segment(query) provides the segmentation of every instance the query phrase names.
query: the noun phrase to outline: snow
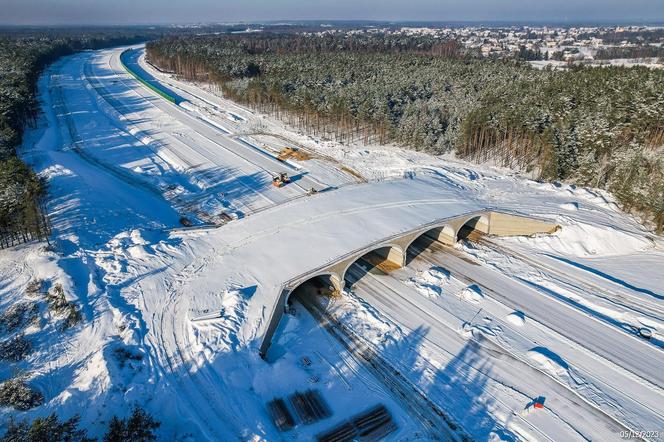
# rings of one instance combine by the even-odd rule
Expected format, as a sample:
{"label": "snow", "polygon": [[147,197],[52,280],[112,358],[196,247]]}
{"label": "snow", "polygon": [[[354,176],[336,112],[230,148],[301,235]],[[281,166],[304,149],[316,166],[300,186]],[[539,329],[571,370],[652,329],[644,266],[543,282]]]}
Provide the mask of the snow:
{"label": "snow", "polygon": [[406,283],[414,286],[418,292],[428,297],[434,298],[444,293],[443,287],[449,283],[450,279],[449,272],[443,268],[434,266],[424,271],[419,272],[416,276],[406,281]]}
{"label": "snow", "polygon": [[[390,390],[363,367],[296,302],[279,327],[266,362],[256,353],[279,284],[363,245],[432,220],[492,207],[554,220],[563,227],[556,235],[498,239],[423,252],[405,267],[386,274],[372,270],[330,303],[330,311],[399,370],[407,379],[477,440],[618,439],[621,429],[650,430],[664,427],[664,379],[661,372],[664,289],[662,240],[632,216],[622,212],[606,192],[557,183],[541,183],[500,168],[469,164],[449,156],[435,157],[393,146],[343,145],[302,134],[277,121],[216,96],[208,85],[189,84],[154,71],[137,54],[134,61],[185,99],[186,106],[172,106],[131,79],[118,64],[119,49],[81,53],[54,64],[39,81],[43,112],[38,127],[27,133],[22,154],[49,183],[47,209],[53,228],[52,245],[31,244],[0,251],[0,312],[27,299],[23,294],[30,280],[44,279],[49,287],[59,283],[82,310],[83,323],[63,333],[57,330],[57,319],[42,311],[42,326],[24,329],[35,349],[18,367],[0,361],[2,381],[17,367],[29,373],[29,383],[44,393],[46,404],[23,414],[3,408],[3,422],[10,416],[31,418],[57,412],[63,419],[78,413],[91,435],[100,436],[112,414],[126,415],[129,404],[138,403],[163,422],[157,434],[161,440],[305,440],[374,404],[385,403],[400,427],[391,440],[414,439],[420,424]],[[334,413],[331,418],[281,435],[271,423],[264,403],[309,388],[319,388]],[[297,186],[271,187],[271,174],[286,170],[273,156],[289,144],[306,150],[313,158],[296,162],[307,174]],[[186,215],[200,225],[225,213],[231,219],[218,228],[180,229],[180,217]],[[536,397],[545,396],[545,409],[523,414],[522,410]],[[115,350],[123,349],[140,358],[121,363]],[[649,342],[637,334],[644,326],[654,332]],[[308,187],[332,189],[305,197]],[[240,135],[255,147],[237,141]],[[303,366],[303,355],[313,362]]]}
{"label": "snow", "polygon": [[522,312],[516,311],[506,316],[506,320],[511,324],[518,327],[522,327],[525,324],[526,320],[525,316]]}
{"label": "snow", "polygon": [[509,242],[522,243],[526,242],[530,245],[560,255],[579,257],[606,256],[623,255],[627,253],[633,253],[645,250],[652,246],[652,241],[645,237],[634,235],[628,232],[615,231],[585,223],[566,224],[564,229],[552,235],[543,235],[528,239],[518,238],[507,240]]}
{"label": "snow", "polygon": [[[607,279],[615,285],[636,287],[637,291],[642,293],[652,292],[662,296],[664,284],[664,271],[648,271],[651,269],[655,270],[660,269],[664,259],[664,255],[659,247],[653,247],[627,256],[623,255],[604,257],[594,257],[590,259],[582,259],[577,261],[582,265],[581,269],[586,273],[598,275],[603,279]],[[643,277],[644,271],[647,272],[647,278]],[[571,267],[575,269],[579,267]]]}
{"label": "snow", "polygon": [[568,364],[559,356],[546,348],[540,347],[535,347],[528,352],[528,356],[540,366],[540,369],[556,377],[563,377],[568,375]]}
{"label": "snow", "polygon": [[473,304],[479,304],[483,300],[483,296],[479,287],[471,285],[462,290],[460,294],[460,298],[464,300]]}
{"label": "snow", "polygon": [[560,205],[561,208],[565,210],[572,211],[577,211],[579,208],[579,204],[575,202],[571,202],[567,203],[564,203]]}
{"label": "snow", "polygon": [[[658,69],[664,68],[664,65],[660,62],[658,62],[658,58],[652,58],[647,57],[643,58],[626,58],[618,59],[583,61],[577,61],[573,62],[573,65],[585,65],[597,67],[608,66],[622,66],[626,67],[643,66]],[[539,69],[551,68],[556,69],[565,69],[569,67],[569,63],[566,61],[552,60],[536,60],[527,62],[533,67]]]}

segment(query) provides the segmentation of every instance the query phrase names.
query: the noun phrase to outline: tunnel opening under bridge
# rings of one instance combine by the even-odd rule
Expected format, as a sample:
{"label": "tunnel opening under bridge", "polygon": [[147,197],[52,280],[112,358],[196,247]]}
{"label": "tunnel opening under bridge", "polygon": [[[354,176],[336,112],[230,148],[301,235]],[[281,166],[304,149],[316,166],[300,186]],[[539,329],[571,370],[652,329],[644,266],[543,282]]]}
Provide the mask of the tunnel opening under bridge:
{"label": "tunnel opening under bridge", "polygon": [[431,229],[424,232],[417,237],[408,245],[407,250],[406,263],[409,264],[419,255],[426,250],[431,250],[435,245],[440,243],[450,245],[454,244],[456,241],[456,233],[454,228],[449,225],[443,225]]}
{"label": "tunnel opening under bridge", "polygon": [[489,221],[487,217],[483,215],[478,215],[467,220],[458,230],[456,236],[456,241],[462,241],[469,240],[471,241],[479,239],[480,237],[489,233]]}
{"label": "tunnel opening under bridge", "polygon": [[343,287],[338,277],[332,274],[319,274],[321,275],[316,275],[300,283],[295,288],[291,290],[286,300],[286,307],[289,308],[294,300],[304,300],[316,298],[328,298],[340,296]]}
{"label": "tunnel opening under bridge", "polygon": [[345,284],[350,287],[358,281],[366,276],[370,273],[381,273],[386,274],[405,265],[405,256],[403,251],[400,247],[393,245],[385,245],[372,250],[355,259],[351,264],[347,266],[343,274],[343,280]]}
{"label": "tunnel opening under bridge", "polygon": [[[318,316],[316,312],[325,311],[335,298],[339,297],[342,289],[339,278],[334,274],[319,274],[310,277],[296,285],[293,289],[283,291],[283,296],[281,306],[275,313],[272,332],[278,341],[280,335],[288,330],[283,328],[287,322],[282,319],[288,316],[300,317],[302,309],[308,311],[314,318]],[[275,361],[288,352],[288,346],[282,343],[278,345],[271,345],[271,338],[262,342],[259,352],[263,358],[269,362]]]}

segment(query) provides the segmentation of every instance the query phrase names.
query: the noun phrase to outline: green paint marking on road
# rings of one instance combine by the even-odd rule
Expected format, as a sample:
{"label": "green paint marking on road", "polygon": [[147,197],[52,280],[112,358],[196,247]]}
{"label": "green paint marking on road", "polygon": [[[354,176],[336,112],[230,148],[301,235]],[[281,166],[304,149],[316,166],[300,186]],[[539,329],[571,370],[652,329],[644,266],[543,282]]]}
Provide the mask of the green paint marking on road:
{"label": "green paint marking on road", "polygon": [[123,56],[131,50],[127,49],[120,54],[120,60],[121,64],[126,71],[142,84],[150,89],[168,101],[174,104],[177,104],[176,98],[170,95],[151,84],[142,78],[125,64],[123,60]]}

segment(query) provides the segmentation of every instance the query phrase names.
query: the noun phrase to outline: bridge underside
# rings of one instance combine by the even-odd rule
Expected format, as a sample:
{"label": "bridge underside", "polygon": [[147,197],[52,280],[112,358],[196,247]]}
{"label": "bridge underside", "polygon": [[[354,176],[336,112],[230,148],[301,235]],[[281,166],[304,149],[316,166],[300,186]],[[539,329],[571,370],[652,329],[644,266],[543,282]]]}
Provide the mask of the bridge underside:
{"label": "bridge underside", "polygon": [[492,211],[483,211],[440,220],[370,245],[341,257],[335,262],[285,283],[278,295],[269,325],[260,347],[261,356],[265,355],[285,310],[291,294],[304,284],[311,282],[319,286],[319,290],[342,292],[346,283],[348,269],[355,263],[361,260],[367,265],[381,268],[386,271],[406,266],[409,248],[419,239],[451,245],[471,234],[477,233],[496,236],[527,236],[556,232],[561,227],[553,223],[524,216]]}

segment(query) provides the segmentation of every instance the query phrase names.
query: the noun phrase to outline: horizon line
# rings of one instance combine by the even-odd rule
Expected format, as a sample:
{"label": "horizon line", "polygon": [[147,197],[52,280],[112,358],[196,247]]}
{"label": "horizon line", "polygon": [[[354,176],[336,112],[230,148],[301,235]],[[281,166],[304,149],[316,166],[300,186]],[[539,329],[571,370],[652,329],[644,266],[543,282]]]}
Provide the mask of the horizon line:
{"label": "horizon line", "polygon": [[89,27],[169,27],[206,26],[263,25],[320,24],[333,23],[344,24],[366,24],[370,23],[383,24],[428,24],[433,25],[458,24],[526,25],[530,24],[545,25],[589,25],[640,26],[664,26],[664,18],[632,19],[628,20],[614,19],[571,19],[567,18],[549,19],[454,19],[444,20],[410,19],[406,20],[380,19],[286,19],[252,20],[211,21],[171,22],[100,23],[95,22],[49,23],[45,22],[25,23],[19,24],[7,22],[0,22],[0,28],[41,28],[45,27],[60,28]]}

